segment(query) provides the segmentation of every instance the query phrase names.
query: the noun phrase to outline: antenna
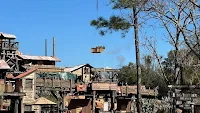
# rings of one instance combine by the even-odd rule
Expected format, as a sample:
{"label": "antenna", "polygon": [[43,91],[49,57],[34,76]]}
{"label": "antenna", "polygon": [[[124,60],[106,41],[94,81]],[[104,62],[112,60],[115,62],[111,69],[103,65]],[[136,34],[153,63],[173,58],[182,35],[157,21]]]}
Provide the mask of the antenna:
{"label": "antenna", "polygon": [[53,57],[55,57],[55,38],[53,36]]}
{"label": "antenna", "polygon": [[48,47],[47,43],[47,39],[45,39],[45,56],[47,56],[47,45]]}

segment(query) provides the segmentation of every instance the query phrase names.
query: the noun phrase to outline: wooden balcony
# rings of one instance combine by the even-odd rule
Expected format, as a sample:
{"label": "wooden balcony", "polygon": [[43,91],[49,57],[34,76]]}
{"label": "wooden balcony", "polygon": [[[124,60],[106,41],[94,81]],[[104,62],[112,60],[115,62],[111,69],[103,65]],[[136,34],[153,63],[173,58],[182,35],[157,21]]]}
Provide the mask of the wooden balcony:
{"label": "wooden balcony", "polygon": [[19,46],[19,42],[14,42],[4,41],[0,41],[0,47],[5,50],[18,50]]}
{"label": "wooden balcony", "polygon": [[25,95],[22,91],[21,93],[21,89],[20,91],[16,89],[19,89],[17,85],[16,85],[14,81],[13,82],[7,81],[2,80],[4,79],[0,79],[0,96],[24,96]]}
{"label": "wooden balcony", "polygon": [[118,87],[116,83],[114,82],[93,82],[92,85],[92,90],[115,90],[116,91]]}
{"label": "wooden balcony", "polygon": [[13,86],[11,82],[6,82],[2,79],[1,81],[0,79],[0,92],[3,93],[9,93],[14,92],[15,86]]}
{"label": "wooden balcony", "polygon": [[[137,94],[137,86],[119,86],[119,90],[120,89],[122,94]],[[141,94],[143,95],[156,96],[157,95],[155,91],[152,89],[146,89],[143,85],[141,88]]]}

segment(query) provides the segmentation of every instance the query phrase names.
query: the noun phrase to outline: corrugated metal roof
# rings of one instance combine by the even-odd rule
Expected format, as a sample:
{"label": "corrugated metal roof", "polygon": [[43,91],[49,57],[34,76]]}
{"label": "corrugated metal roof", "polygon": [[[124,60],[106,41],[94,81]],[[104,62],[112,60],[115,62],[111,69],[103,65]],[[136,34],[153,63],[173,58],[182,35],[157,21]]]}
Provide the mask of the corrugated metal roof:
{"label": "corrugated metal roof", "polygon": [[11,34],[4,33],[0,32],[0,35],[6,38],[16,39],[15,38],[17,37],[15,35]]}
{"label": "corrugated metal roof", "polygon": [[71,72],[80,68],[84,66],[93,67],[91,65],[87,64],[84,64],[76,66],[72,67],[69,67],[64,69],[65,72]]}
{"label": "corrugated metal roof", "polygon": [[17,55],[23,59],[32,60],[42,60],[55,61],[59,62],[60,60],[59,59],[55,57],[45,56],[37,56],[23,55]]}
{"label": "corrugated metal roof", "polygon": [[9,65],[3,60],[0,60],[0,69],[11,69]]}

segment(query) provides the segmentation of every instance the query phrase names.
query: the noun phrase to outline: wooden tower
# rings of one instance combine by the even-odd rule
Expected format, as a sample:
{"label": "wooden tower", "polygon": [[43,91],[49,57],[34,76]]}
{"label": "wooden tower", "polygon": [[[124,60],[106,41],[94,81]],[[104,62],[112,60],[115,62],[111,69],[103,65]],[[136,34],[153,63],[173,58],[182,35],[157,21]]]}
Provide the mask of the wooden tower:
{"label": "wooden tower", "polygon": [[11,68],[11,70],[9,71],[16,73],[20,72],[19,71],[19,67],[17,55],[19,44],[20,43],[15,41],[16,37],[15,35],[3,33],[0,33],[0,59],[6,61],[6,62]]}

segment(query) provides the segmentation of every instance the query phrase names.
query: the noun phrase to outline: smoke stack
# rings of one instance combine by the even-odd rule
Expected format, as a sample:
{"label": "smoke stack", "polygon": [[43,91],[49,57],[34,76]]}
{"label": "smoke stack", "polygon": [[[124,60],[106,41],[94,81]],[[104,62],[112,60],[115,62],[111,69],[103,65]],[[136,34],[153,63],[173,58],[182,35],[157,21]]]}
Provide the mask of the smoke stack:
{"label": "smoke stack", "polygon": [[55,57],[55,38],[53,36],[53,57]]}
{"label": "smoke stack", "polygon": [[45,56],[47,56],[47,39],[45,39]]}

